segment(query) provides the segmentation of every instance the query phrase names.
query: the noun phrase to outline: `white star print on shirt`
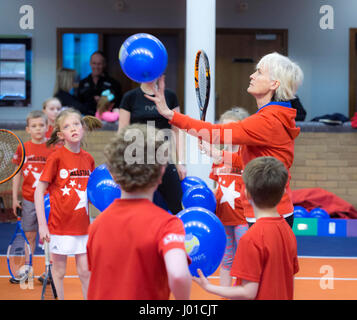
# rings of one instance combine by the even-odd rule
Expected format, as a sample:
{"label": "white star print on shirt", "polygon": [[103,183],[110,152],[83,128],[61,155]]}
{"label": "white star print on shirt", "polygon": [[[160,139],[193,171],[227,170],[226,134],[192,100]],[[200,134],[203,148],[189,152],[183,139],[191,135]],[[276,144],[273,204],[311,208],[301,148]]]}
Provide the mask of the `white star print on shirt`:
{"label": "white star print on shirt", "polygon": [[81,208],[85,208],[86,210],[87,215],[88,213],[88,207],[87,194],[87,190],[83,191],[76,189],[75,190],[80,199],[77,205],[74,210],[77,210]]}
{"label": "white star print on shirt", "polygon": [[221,199],[220,204],[226,202],[230,205],[233,210],[235,209],[235,199],[240,197],[240,192],[237,192],[235,189],[235,181],[234,181],[227,187],[225,187],[221,185],[220,186],[221,189],[223,194]]}
{"label": "white star print on shirt", "polygon": [[42,173],[43,172],[38,173],[38,172],[31,171],[32,174],[35,180],[32,186],[32,188],[36,188],[38,184],[40,177]]}
{"label": "white star print on shirt", "polygon": [[74,180],[70,180],[70,183],[69,183],[73,188],[76,184],[76,182]]}
{"label": "white star print on shirt", "polygon": [[71,189],[69,188],[67,188],[66,184],[64,188],[61,188],[62,193],[63,191],[62,196],[67,195],[69,195],[69,193]]}

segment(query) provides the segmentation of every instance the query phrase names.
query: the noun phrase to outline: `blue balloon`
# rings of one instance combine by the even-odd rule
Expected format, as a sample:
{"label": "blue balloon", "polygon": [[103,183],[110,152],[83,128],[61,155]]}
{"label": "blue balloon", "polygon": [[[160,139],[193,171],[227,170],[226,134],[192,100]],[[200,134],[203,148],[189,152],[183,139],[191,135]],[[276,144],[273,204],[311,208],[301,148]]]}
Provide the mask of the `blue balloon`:
{"label": "blue balloon", "polygon": [[195,185],[202,185],[206,187],[207,187],[207,185],[204,180],[201,179],[201,178],[193,176],[186,176],[181,182],[181,186],[183,194],[191,187]]}
{"label": "blue balloon", "polygon": [[216,210],[216,199],[214,194],[211,189],[205,186],[201,185],[195,185],[191,187],[183,194],[182,201],[182,205],[184,209],[192,207],[199,207],[204,208],[214,213]]}
{"label": "blue balloon", "polygon": [[312,218],[316,218],[329,219],[330,217],[328,213],[328,212],[321,208],[315,208],[310,211],[310,215]]}
{"label": "blue balloon", "polygon": [[220,264],[224,254],[226,245],[226,233],[223,225],[217,216],[208,210],[197,207],[192,207],[179,212],[177,215],[183,222],[186,234],[185,239],[185,248],[192,261],[189,267],[189,269],[192,275],[198,277],[197,269],[201,269],[203,273],[206,277],[212,274],[216,271]]}
{"label": "blue balloon", "polygon": [[310,213],[309,215],[308,209],[307,211],[304,207],[300,206],[294,206],[294,217],[299,218],[304,218],[309,217]]}
{"label": "blue balloon", "polygon": [[101,212],[107,208],[115,199],[121,197],[121,191],[119,185],[115,183],[106,165],[102,164],[96,168],[91,174],[88,181],[87,188],[88,197],[92,204]]}
{"label": "blue balloon", "polygon": [[48,192],[44,197],[44,204],[45,214],[47,222],[48,223],[50,211],[50,200]]}
{"label": "blue balloon", "polygon": [[166,68],[168,60],[167,52],[165,47],[159,39],[147,33],[138,33],[140,34],[135,34],[126,39],[122,45],[119,52],[119,59],[122,70],[132,80],[140,83],[143,82],[150,82],[160,77],[164,72]]}

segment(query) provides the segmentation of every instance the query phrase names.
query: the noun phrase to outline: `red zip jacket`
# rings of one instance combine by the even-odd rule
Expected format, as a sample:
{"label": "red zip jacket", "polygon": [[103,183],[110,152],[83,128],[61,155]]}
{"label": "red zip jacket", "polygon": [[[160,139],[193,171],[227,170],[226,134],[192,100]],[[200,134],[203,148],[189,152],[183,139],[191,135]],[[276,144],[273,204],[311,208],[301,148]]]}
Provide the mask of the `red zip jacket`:
{"label": "red zip jacket", "polygon": [[[196,136],[202,136],[203,139],[212,143],[231,144],[241,145],[240,151],[243,161],[243,168],[251,160],[257,157],[266,156],[272,156],[282,161],[289,173],[289,177],[286,187],[286,191],[279,204],[277,210],[282,216],[287,216],[293,213],[293,206],[291,198],[291,192],[289,184],[291,178],[289,170],[293,163],[294,157],[294,139],[300,134],[300,128],[297,128],[295,123],[296,111],[289,102],[271,102],[260,108],[256,113],[241,121],[234,122],[223,124],[213,124],[193,119],[186,115],[175,112],[173,118],[170,123],[179,128],[188,130],[189,134]],[[244,212],[248,222],[255,222],[253,209],[244,195],[244,185],[242,191]]]}

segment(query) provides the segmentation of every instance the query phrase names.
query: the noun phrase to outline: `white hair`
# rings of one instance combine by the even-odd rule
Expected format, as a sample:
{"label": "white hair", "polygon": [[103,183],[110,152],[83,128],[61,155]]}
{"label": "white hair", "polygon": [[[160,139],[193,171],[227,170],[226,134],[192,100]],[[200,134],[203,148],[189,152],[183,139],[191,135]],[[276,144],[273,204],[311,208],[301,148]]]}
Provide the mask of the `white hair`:
{"label": "white hair", "polygon": [[301,84],[303,80],[303,73],[300,67],[296,63],[291,61],[288,57],[282,55],[276,52],[268,54],[261,58],[257,65],[257,69],[264,65],[268,69],[271,80],[278,80],[280,84],[275,93],[272,100],[276,101],[288,101],[295,98],[295,94],[298,88]]}

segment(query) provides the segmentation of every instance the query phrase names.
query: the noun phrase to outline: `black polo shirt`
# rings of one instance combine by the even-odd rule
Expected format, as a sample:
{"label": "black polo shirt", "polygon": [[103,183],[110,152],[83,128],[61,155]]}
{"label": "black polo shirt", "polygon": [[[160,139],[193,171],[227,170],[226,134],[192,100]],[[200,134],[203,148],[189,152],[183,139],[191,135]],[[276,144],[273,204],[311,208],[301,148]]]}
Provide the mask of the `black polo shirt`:
{"label": "black polo shirt", "polygon": [[95,115],[97,107],[97,103],[94,98],[94,96],[100,96],[103,91],[108,89],[114,94],[115,98],[114,103],[115,103],[114,107],[118,108],[122,97],[122,93],[120,83],[106,74],[98,79],[97,84],[94,84],[91,73],[89,76],[81,80],[79,84],[78,91],[78,98],[80,102],[86,105],[87,109],[84,114]]}

